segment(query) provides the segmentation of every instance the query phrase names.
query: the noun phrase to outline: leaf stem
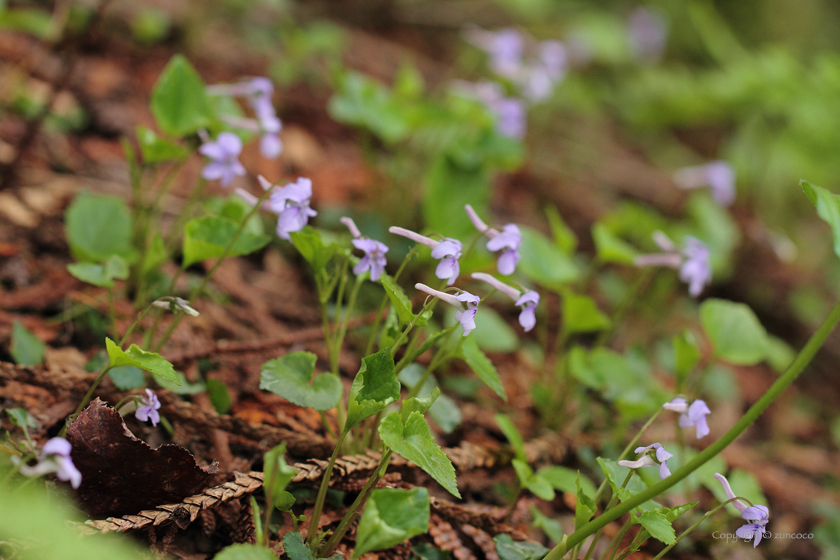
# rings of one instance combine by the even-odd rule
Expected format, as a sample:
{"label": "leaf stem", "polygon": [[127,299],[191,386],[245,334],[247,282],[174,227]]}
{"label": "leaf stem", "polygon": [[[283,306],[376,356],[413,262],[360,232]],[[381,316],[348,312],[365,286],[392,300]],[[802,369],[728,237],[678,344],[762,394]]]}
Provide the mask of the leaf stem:
{"label": "leaf stem", "polygon": [[318,533],[318,527],[326,496],[332,472],[343,442],[349,431],[343,431],[341,435],[336,443],[335,448],[324,472],[322,480],[315,503],[307,535],[307,540],[313,548],[319,544],[314,541]]}

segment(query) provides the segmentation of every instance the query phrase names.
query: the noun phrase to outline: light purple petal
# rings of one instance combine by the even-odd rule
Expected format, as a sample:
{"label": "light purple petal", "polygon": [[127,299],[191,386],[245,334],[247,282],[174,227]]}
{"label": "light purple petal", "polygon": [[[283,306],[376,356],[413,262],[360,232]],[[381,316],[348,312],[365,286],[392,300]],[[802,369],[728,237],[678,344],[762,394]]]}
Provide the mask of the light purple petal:
{"label": "light purple petal", "polygon": [[524,305],[528,303],[533,303],[535,307],[540,301],[540,297],[538,293],[533,290],[529,290],[522,295],[515,303],[516,306]]}
{"label": "light purple petal", "polygon": [[534,327],[536,323],[535,311],[536,305],[528,305],[522,309],[518,319],[520,324],[525,332],[530,332]]}
{"label": "light purple petal", "polygon": [[208,181],[217,180],[225,176],[228,167],[226,164],[213,161],[211,161],[204,166],[201,173],[202,177]]}
{"label": "light purple petal", "polygon": [[70,457],[63,457],[58,460],[58,468],[56,471],[56,475],[59,480],[68,481],[71,483],[72,488],[76,489],[80,486],[82,479],[82,475],[75,466]]}
{"label": "light purple petal", "polygon": [[685,413],[680,415],[678,422],[679,427],[685,429],[689,428],[695,425],[695,422],[689,417],[687,413]]}
{"label": "light purple petal", "polygon": [[371,257],[370,274],[370,278],[373,282],[378,281],[381,275],[384,271],[387,261],[385,257],[381,253],[377,253]]}
{"label": "light purple petal", "polygon": [[226,157],[236,157],[241,153],[243,145],[241,139],[236,134],[229,132],[223,132],[218,135],[216,142],[222,149]]}
{"label": "light purple petal", "polygon": [[41,454],[41,459],[49,455],[56,455],[66,457],[70,455],[73,446],[65,439],[60,437],[54,437],[44,444]]}
{"label": "light purple petal", "polygon": [[261,136],[259,149],[262,156],[268,159],[276,159],[282,152],[283,144],[279,137],[276,133],[268,133]]}
{"label": "light purple petal", "polygon": [[513,274],[521,257],[520,253],[516,250],[507,250],[502,252],[497,262],[497,269],[499,273],[506,276]]}
{"label": "light purple petal", "polygon": [[719,160],[707,164],[706,170],[708,181],[712,191],[712,195],[716,202],[722,206],[729,206],[734,202],[736,194],[735,185],[735,173],[731,166],[725,161]]}
{"label": "light purple petal", "polygon": [[673,457],[673,454],[670,453],[662,447],[658,447],[656,451],[656,459],[660,462],[664,462]]}
{"label": "light purple petal", "polygon": [[467,336],[476,328],[475,317],[477,311],[476,307],[465,311],[456,311],[455,316],[462,326],[463,332],[463,336]]}
{"label": "light purple petal", "polygon": [[745,520],[752,521],[764,522],[766,525],[766,521],[769,520],[769,510],[766,506],[758,505],[759,506],[748,507],[741,513],[741,517]]}
{"label": "light purple petal", "polygon": [[703,400],[697,399],[691,405],[688,409],[688,415],[694,423],[705,419],[706,416],[711,413],[711,411]]}
{"label": "light purple petal", "polygon": [[363,256],[355,266],[354,265],[353,272],[355,275],[359,275],[371,269],[371,257],[368,255]]}
{"label": "light purple petal", "polygon": [[225,159],[227,155],[223,148],[219,143],[215,142],[210,142],[202,144],[199,149],[199,153],[214,160],[220,160]]}
{"label": "light purple petal", "polygon": [[460,270],[459,263],[455,257],[444,257],[439,263],[436,269],[436,277],[442,279],[447,279],[447,285],[452,285],[458,278]]}
{"label": "light purple petal", "polygon": [[540,43],[539,49],[540,51],[540,59],[546,71],[551,78],[556,81],[560,80],[565,76],[568,66],[568,57],[565,46],[562,42],[554,40],[547,40]]}
{"label": "light purple petal", "polygon": [[662,461],[659,466],[659,476],[661,480],[663,480],[668,477],[672,475],[669,469],[666,461]]}
{"label": "light purple petal", "polygon": [[506,224],[500,234],[487,242],[486,246],[489,251],[494,252],[503,249],[507,249],[518,250],[521,245],[521,233],[518,227],[514,224]]}
{"label": "light purple petal", "polygon": [[434,247],[431,253],[432,258],[439,259],[449,256],[457,258],[460,257],[462,250],[462,245],[460,241],[450,238],[445,238],[444,240],[438,243],[436,247]]}
{"label": "light purple petal", "polygon": [[688,408],[686,399],[681,397],[677,397],[662,405],[663,409],[683,414],[687,412]]}
{"label": "light purple petal", "polygon": [[291,240],[289,233],[299,231],[306,225],[306,218],[301,210],[300,206],[292,206],[279,213],[276,232],[279,237],[286,240]]}
{"label": "light purple petal", "polygon": [[456,298],[457,300],[466,304],[468,308],[476,306],[480,303],[480,298],[466,291],[462,291]]}
{"label": "light purple petal", "polygon": [[696,438],[701,439],[710,433],[710,429],[708,425],[706,417],[705,416],[698,419],[695,424],[696,430]]}

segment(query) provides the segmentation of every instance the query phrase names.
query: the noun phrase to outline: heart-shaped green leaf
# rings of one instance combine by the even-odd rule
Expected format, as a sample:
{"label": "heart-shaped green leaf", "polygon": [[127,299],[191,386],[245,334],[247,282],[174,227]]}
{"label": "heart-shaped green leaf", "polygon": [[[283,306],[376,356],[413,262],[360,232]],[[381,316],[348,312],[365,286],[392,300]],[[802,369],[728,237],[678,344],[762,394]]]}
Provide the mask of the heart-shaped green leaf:
{"label": "heart-shaped green leaf", "polygon": [[415,411],[410,414],[404,424],[399,413],[393,412],[384,418],[379,427],[379,431],[382,442],[396,453],[413,462],[431,476],[448,491],[456,497],[461,498],[457,485],[454,467],[449,459],[437,444],[423,415]]}
{"label": "heart-shaped green leaf", "polygon": [[[204,260],[221,257],[239,229],[239,225],[230,219],[214,216],[191,219],[185,227],[183,246],[184,266],[188,266]],[[247,231],[241,231],[227,254],[228,257],[245,255],[260,249],[268,243],[270,238],[264,235],[256,235]]]}
{"label": "heart-shaped green leaf", "polygon": [[76,197],[68,208],[65,217],[65,229],[69,246],[74,257],[80,261],[100,263],[116,254],[131,261],[134,256],[131,239],[133,229],[131,213],[123,200],[116,196],[87,193],[83,192]]}
{"label": "heart-shaped green leaf", "polygon": [[313,353],[300,351],[289,353],[284,356],[264,363],[261,368],[260,389],[271,391],[296,405],[322,411],[328,410],[338,405],[342,395],[342,387],[340,379],[335,374],[325,373],[313,377],[317,357]]}
{"label": "heart-shaped green leaf", "polygon": [[151,99],[151,109],[161,130],[172,137],[181,137],[195,132],[210,125],[213,119],[212,107],[203,80],[186,58],[179,54],[173,57],[164,69],[153,89]]}
{"label": "heart-shaped green leaf", "polygon": [[767,333],[750,307],[744,304],[718,299],[707,299],[700,305],[700,317],[705,332],[711,341],[714,349],[715,355],[735,365],[753,365],[765,359],[769,345]]}
{"label": "heart-shaped green leaf", "polygon": [[362,359],[362,365],[352,384],[349,397],[347,417],[344,428],[346,433],[364,419],[374,415],[399,398],[400,394],[400,384],[396,377],[394,360],[388,347],[378,352]]}
{"label": "heart-shaped green leaf", "polygon": [[381,550],[395,546],[413,537],[427,532],[430,515],[430,505],[428,489],[416,487],[409,490],[395,489],[377,489],[372,492],[359,522],[356,540],[357,544],[352,557],[353,560],[370,551]]}
{"label": "heart-shaped green leaf", "polygon": [[114,287],[116,279],[124,280],[128,278],[129,272],[128,266],[124,259],[117,255],[113,255],[103,264],[97,264],[86,262],[80,262],[68,264],[67,269],[74,277],[87,283],[101,287]]}
{"label": "heart-shaped green leaf", "polygon": [[136,345],[131,345],[128,351],[124,351],[118,346],[111,339],[106,337],[106,348],[110,361],[110,367],[121,366],[133,366],[138,367],[162,378],[180,384],[179,378],[172,365],[164,358],[156,353],[144,351]]}

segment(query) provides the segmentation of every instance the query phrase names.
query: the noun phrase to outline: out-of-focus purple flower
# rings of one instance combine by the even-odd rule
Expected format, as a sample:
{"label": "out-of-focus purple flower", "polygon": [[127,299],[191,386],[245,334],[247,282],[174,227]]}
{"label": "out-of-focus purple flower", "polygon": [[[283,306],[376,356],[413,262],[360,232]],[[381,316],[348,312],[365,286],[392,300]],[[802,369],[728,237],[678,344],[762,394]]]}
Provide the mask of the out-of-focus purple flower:
{"label": "out-of-focus purple flower", "polygon": [[536,291],[531,290],[524,293],[514,304],[521,307],[521,311],[518,319],[525,332],[532,330],[536,323],[535,310],[539,302],[540,296]]}
{"label": "out-of-focus purple flower", "polygon": [[630,15],[627,25],[629,45],[639,62],[654,63],[660,60],[666,48],[668,28],[667,23],[661,15],[644,7],[637,7]]}
{"label": "out-of-focus purple flower", "polygon": [[522,238],[519,228],[514,224],[508,224],[504,226],[501,232],[483,222],[471,206],[467,204],[465,208],[469,218],[477,229],[489,238],[486,247],[493,252],[503,250],[497,262],[497,269],[499,273],[507,276],[513,274],[521,257],[519,250]]}
{"label": "out-of-focus purple flower", "polygon": [[238,136],[230,132],[221,132],[215,142],[206,142],[199,148],[199,152],[212,160],[203,167],[201,174],[205,180],[219,180],[222,186],[228,186],[236,176],[244,176],[247,172],[238,159],[242,149],[242,141]]}
{"label": "out-of-focus purple flower", "polygon": [[457,296],[436,290],[422,283],[418,283],[414,285],[416,289],[441,300],[456,308],[455,317],[461,324],[463,331],[463,336],[466,336],[476,328],[475,318],[477,307],[480,302],[480,298],[466,291],[461,291]]}
{"label": "out-of-focus purple flower", "polygon": [[496,74],[509,78],[515,77],[520,72],[525,41],[521,33],[514,29],[508,28],[493,32],[484,30],[476,26],[466,29],[464,35],[467,41],[486,52],[490,56],[489,66]]}
{"label": "out-of-focus purple flower", "polygon": [[160,420],[160,416],[157,411],[162,407],[156,394],[149,389],[145,389],[146,395],[147,396],[138,398],[140,404],[135,412],[135,416],[139,421],[144,422],[151,420],[153,426],[156,426]]}
{"label": "out-of-focus purple flower", "polygon": [[370,270],[370,279],[373,281],[378,281],[380,276],[384,271],[387,261],[385,255],[389,248],[381,242],[369,239],[355,239],[351,241],[355,247],[365,252],[365,255],[353,269],[354,274],[358,275]]}
{"label": "out-of-focus purple flower", "polygon": [[521,243],[521,233],[518,227],[514,224],[507,224],[499,234],[491,238],[486,245],[488,250],[495,252],[495,251],[504,250],[497,261],[497,268],[500,274],[509,275],[513,273],[521,257],[519,250]]}
{"label": "out-of-focus purple flower", "polygon": [[685,398],[677,397],[667,403],[663,404],[662,409],[680,413],[679,426],[684,429],[695,426],[697,439],[701,439],[710,433],[706,417],[711,411],[703,400],[697,399],[689,406]]}
{"label": "out-of-focus purple flower", "polygon": [[[302,230],[307,224],[310,217],[315,217],[318,213],[310,208],[310,200],[312,196],[312,182],[309,178],[299,177],[296,182],[287,184],[283,187],[275,189],[269,196],[267,203],[268,208],[273,212],[278,214],[277,235],[283,239],[290,240],[290,233]],[[271,189],[271,184],[260,175],[260,181],[264,189]]]}
{"label": "out-of-focus purple flower", "polygon": [[349,230],[354,239],[359,239],[363,237],[359,229],[352,218],[346,216],[339,219],[340,222],[346,226]]}
{"label": "out-of-focus purple flower", "polygon": [[764,505],[750,506],[737,499],[727,479],[721,473],[715,473],[714,476],[721,484],[727,498],[740,511],[742,519],[753,522],[742,526],[736,531],[736,535],[741,538],[748,539],[754,539],[754,548],[757,547],[761,540],[767,524],[769,521],[769,509]]}
{"label": "out-of-focus purple flower", "polygon": [[666,461],[674,456],[671,453],[667,452],[660,443],[655,443],[645,447],[639,447],[635,449],[635,454],[645,454],[635,461],[631,461],[623,460],[618,462],[618,465],[629,468],[634,469],[658,466],[660,479],[663,480],[671,475]]}
{"label": "out-of-focus purple flower", "polygon": [[515,305],[521,307],[521,311],[519,317],[519,322],[525,332],[532,330],[536,323],[535,310],[540,298],[537,292],[530,290],[523,292],[511,286],[500,281],[488,274],[479,272],[471,275],[474,279],[486,282],[515,301]]}
{"label": "out-of-focus purple flower", "polygon": [[212,95],[221,95],[245,97],[257,117],[256,119],[247,119],[226,115],[222,117],[224,121],[234,126],[258,133],[262,135],[259,146],[261,155],[269,159],[276,159],[282,152],[283,145],[278,133],[282,130],[282,122],[277,117],[272,101],[274,89],[273,83],[266,77],[255,77],[235,84],[224,84],[211,86],[206,89]]}
{"label": "out-of-focus purple flower", "polygon": [[674,181],[680,188],[687,189],[710,187],[714,199],[720,206],[730,206],[734,201],[736,196],[735,179],[735,172],[728,163],[722,160],[717,160],[703,165],[685,167],[678,170],[674,173]]}
{"label": "out-of-focus purple flower", "polygon": [[697,297],[702,291],[705,286],[711,283],[712,273],[710,258],[710,252],[707,246],[700,240],[690,236],[685,237],[683,250],[679,249],[664,233],[658,231],[653,234],[654,241],[666,252],[657,254],[641,255],[635,259],[634,264],[639,267],[644,266],[665,266],[679,269],[679,279],[689,285],[689,294],[693,297]]}
{"label": "out-of-focus purple flower", "polygon": [[462,250],[461,242],[456,239],[450,238],[444,238],[441,242],[404,228],[393,226],[389,228],[389,232],[393,234],[402,236],[424,245],[432,249],[432,257],[441,260],[436,269],[436,277],[447,280],[447,285],[452,285],[458,277],[460,270],[458,260],[461,256]]}
{"label": "out-of-focus purple flower", "polygon": [[533,103],[538,103],[550,97],[556,85],[565,77],[568,67],[568,58],[565,45],[561,41],[548,40],[540,43],[538,49],[538,56],[525,66],[519,80],[524,97]]}
{"label": "out-of-focus purple flower", "polygon": [[505,97],[499,84],[488,82],[471,83],[458,80],[454,85],[456,91],[460,94],[477,100],[486,106],[495,119],[497,131],[502,135],[515,138],[523,138],[527,127],[526,110],[523,100],[513,97]]}
{"label": "out-of-focus purple flower", "polygon": [[55,472],[58,480],[69,481],[74,489],[78,488],[81,484],[82,476],[74,464],[70,456],[73,446],[65,439],[58,436],[49,440],[43,447],[37,464],[31,467],[24,464],[19,467],[22,475],[33,477]]}
{"label": "out-of-focus purple flower", "polygon": [[568,56],[566,46],[562,42],[555,40],[547,40],[541,42],[539,46],[539,58],[543,67],[550,78],[555,82],[563,79],[568,69]]}

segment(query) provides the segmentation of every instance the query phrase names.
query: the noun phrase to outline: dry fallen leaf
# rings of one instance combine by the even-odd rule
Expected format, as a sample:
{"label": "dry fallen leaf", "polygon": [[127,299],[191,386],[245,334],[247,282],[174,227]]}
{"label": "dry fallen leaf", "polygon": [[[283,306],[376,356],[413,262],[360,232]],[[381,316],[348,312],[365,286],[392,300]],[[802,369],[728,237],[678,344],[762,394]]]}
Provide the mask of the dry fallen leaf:
{"label": "dry fallen leaf", "polygon": [[118,515],[132,513],[162,504],[175,503],[203,488],[210,477],[219,468],[215,462],[206,470],[197,465],[194,456],[184,448],[174,444],[166,444],[154,449],[134,436],[125,424],[117,411],[99,399],[95,399],[67,429],[67,438],[73,446],[71,458],[82,475],[82,483],[77,492],[77,501],[89,515]]}

